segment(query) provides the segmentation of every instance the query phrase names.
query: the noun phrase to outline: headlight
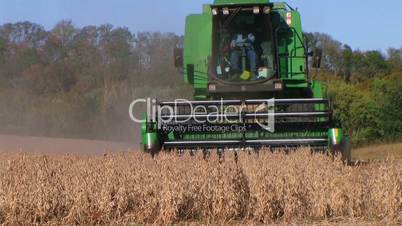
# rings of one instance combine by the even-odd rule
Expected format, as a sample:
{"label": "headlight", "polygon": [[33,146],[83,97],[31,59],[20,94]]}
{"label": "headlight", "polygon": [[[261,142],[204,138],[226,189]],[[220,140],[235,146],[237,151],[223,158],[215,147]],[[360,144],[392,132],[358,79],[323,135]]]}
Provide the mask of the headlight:
{"label": "headlight", "polygon": [[259,14],[260,12],[260,8],[258,6],[254,6],[256,7],[253,7],[253,13],[255,14]]}
{"label": "headlight", "polygon": [[270,8],[272,7],[267,6],[266,7],[265,6],[263,10],[264,14],[270,14],[272,9]]}
{"label": "headlight", "polygon": [[225,15],[229,15],[230,11],[229,12],[229,8],[223,8],[223,14]]}

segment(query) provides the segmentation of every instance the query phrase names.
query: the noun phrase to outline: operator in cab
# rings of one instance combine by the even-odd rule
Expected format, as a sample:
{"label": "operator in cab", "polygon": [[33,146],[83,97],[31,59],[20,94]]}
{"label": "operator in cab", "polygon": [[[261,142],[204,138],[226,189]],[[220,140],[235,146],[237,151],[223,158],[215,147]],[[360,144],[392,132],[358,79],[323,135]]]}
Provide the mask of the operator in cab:
{"label": "operator in cab", "polygon": [[243,73],[244,68],[241,68],[240,61],[241,63],[241,58],[246,56],[250,66],[250,71],[252,80],[256,78],[257,66],[257,56],[254,48],[255,36],[251,33],[247,34],[243,33],[244,34],[236,34],[234,38],[232,39],[230,47],[231,47],[231,55],[230,59],[231,59],[232,70],[237,73],[239,73],[237,72]]}
{"label": "operator in cab", "polygon": [[[241,74],[241,79],[246,80],[257,80],[257,55],[255,49],[255,44],[256,38],[254,34],[249,30],[253,22],[254,17],[246,17],[244,18],[240,18],[236,22],[238,28],[231,39],[230,46],[231,53],[230,54],[230,60],[232,73]],[[249,70],[246,69],[247,61],[249,66]],[[251,22],[246,22],[251,20]]]}

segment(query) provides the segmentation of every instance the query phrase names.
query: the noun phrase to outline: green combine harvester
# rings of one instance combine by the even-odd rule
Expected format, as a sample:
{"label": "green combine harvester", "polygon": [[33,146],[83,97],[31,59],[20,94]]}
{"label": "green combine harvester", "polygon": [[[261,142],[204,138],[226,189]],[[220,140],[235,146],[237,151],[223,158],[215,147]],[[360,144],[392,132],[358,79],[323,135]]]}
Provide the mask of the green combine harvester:
{"label": "green combine harvester", "polygon": [[255,150],[275,148],[288,149],[304,146],[320,151],[329,150],[333,153],[341,152],[346,161],[350,159],[350,154],[347,148],[347,138],[343,136],[342,129],[333,127],[332,108],[323,85],[311,79],[309,68],[320,68],[322,50],[316,49],[310,51],[304,39],[299,12],[285,3],[272,3],[267,0],[215,0],[213,5],[203,5],[203,13],[190,15],[186,18],[186,26],[184,40],[184,48],[176,48],[174,52],[175,66],[183,72],[185,82],[194,87],[194,101],[179,100],[166,102],[156,101],[149,109],[141,126],[142,144],[145,151],[154,154],[162,150]]}

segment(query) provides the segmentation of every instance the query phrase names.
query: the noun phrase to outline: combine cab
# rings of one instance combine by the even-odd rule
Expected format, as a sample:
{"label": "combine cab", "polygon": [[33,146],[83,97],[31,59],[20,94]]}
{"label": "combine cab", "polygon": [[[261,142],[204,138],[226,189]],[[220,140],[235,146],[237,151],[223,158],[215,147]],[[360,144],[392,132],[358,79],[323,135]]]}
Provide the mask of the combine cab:
{"label": "combine cab", "polygon": [[347,140],[342,135],[342,129],[333,128],[331,103],[326,96],[326,90],[319,82],[311,80],[308,67],[320,68],[321,53],[319,49],[309,52],[302,31],[300,13],[284,3],[271,3],[266,0],[217,0],[211,5],[204,5],[202,13],[188,16],[186,22],[184,49],[175,49],[175,66],[183,71],[185,83],[194,86],[194,101],[181,100],[168,102],[156,102],[150,107],[142,126],[142,140],[145,151],[153,153],[168,149],[191,150],[227,149],[294,148],[307,145],[315,150],[341,151],[345,159],[351,158],[346,147]]}

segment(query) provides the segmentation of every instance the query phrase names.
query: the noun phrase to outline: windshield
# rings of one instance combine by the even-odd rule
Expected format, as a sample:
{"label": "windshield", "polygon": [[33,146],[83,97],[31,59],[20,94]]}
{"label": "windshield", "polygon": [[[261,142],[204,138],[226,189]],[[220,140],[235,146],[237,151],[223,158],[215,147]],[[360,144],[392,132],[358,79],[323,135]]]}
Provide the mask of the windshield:
{"label": "windshield", "polygon": [[216,15],[214,19],[214,41],[213,72],[217,78],[229,82],[243,83],[246,82],[252,82],[269,79],[275,74],[274,53],[274,46],[271,22],[269,14],[255,14],[251,11],[244,11],[240,9],[231,10],[231,14],[225,15]]}

